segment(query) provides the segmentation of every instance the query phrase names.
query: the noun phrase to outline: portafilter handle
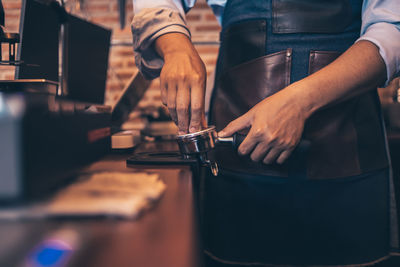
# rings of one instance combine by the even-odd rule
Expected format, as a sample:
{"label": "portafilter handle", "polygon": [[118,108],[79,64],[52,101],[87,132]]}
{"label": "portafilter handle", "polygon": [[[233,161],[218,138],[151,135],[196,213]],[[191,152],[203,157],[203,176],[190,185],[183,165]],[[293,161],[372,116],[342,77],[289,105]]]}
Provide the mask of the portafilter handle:
{"label": "portafilter handle", "polygon": [[213,174],[216,176],[218,175],[218,167],[217,163],[208,159],[207,152],[214,149],[216,143],[231,143],[236,151],[237,149],[246,136],[239,134],[235,134],[231,137],[224,138],[218,137],[214,126],[210,126],[210,127],[194,133],[190,133],[182,135],[178,135],[176,139],[178,143],[180,152],[184,158],[188,158],[195,157],[204,165],[209,166]]}
{"label": "portafilter handle", "polygon": [[228,143],[232,144],[233,147],[235,151],[237,150],[240,145],[244,140],[246,137],[247,136],[239,133],[235,133],[233,136],[229,137],[217,137],[216,139],[216,143]]}
{"label": "portafilter handle", "polygon": [[[240,145],[246,137],[246,135],[238,134],[240,133],[235,133],[233,136],[229,137],[217,137],[215,138],[215,142],[216,144],[221,143],[231,143],[231,146],[232,144],[234,150],[237,151]],[[210,168],[211,171],[214,176],[217,176],[219,171],[217,163],[209,160],[207,159],[206,163]],[[213,135],[214,137],[217,135]]]}

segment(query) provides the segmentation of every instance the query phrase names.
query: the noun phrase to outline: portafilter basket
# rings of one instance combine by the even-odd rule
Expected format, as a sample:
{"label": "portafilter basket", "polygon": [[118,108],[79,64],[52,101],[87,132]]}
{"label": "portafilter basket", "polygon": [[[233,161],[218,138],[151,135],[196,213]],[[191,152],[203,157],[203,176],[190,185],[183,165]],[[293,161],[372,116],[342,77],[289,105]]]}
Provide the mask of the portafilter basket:
{"label": "portafilter basket", "polygon": [[180,152],[184,158],[197,158],[202,165],[203,166],[209,166],[211,171],[214,176],[218,176],[218,164],[215,162],[208,159],[207,152],[215,148],[216,143],[231,143],[235,149],[236,149],[244,139],[245,135],[236,134],[232,137],[228,137],[224,138],[218,137],[217,132],[214,125],[207,128],[197,132],[180,135],[177,136],[176,139],[178,143]]}
{"label": "portafilter basket", "polygon": [[218,167],[217,163],[208,159],[207,152],[214,149],[217,138],[217,133],[214,126],[210,126],[210,127],[197,132],[180,135],[177,136],[176,139],[178,143],[179,149],[181,153],[184,158],[197,158],[202,165],[203,166],[209,166],[211,171],[214,176],[218,176]]}

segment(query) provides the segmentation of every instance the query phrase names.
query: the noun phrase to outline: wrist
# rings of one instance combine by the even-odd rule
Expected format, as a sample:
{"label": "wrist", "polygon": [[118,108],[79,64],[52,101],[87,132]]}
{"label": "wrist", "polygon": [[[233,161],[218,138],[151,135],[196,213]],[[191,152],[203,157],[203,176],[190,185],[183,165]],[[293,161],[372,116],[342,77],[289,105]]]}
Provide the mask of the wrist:
{"label": "wrist", "polygon": [[284,90],[281,92],[285,92],[287,98],[290,103],[292,103],[293,108],[300,114],[303,114],[304,119],[308,118],[320,108],[319,101],[317,100],[321,98],[315,95],[318,90],[311,90],[311,84],[307,84],[303,79],[290,85]]}
{"label": "wrist", "polygon": [[157,52],[164,60],[169,57],[174,57],[175,55],[184,53],[188,54],[193,53],[194,49],[193,45],[190,40],[185,34],[179,33],[169,33],[162,35],[156,39],[154,44]]}

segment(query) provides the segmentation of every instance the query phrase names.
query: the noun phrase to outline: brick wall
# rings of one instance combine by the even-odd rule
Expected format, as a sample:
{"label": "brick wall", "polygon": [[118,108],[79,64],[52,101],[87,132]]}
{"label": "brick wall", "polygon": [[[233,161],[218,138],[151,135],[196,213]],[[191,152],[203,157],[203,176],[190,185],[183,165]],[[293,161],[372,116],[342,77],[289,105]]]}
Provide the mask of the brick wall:
{"label": "brick wall", "polygon": [[[110,55],[106,97],[106,103],[111,104],[118,98],[119,94],[131,77],[137,70],[134,63],[133,51],[131,46],[132,38],[129,26],[133,16],[132,11],[132,1],[127,0],[126,7],[126,24],[125,28],[121,30],[119,26],[119,16],[117,0],[65,0],[66,6],[68,11],[83,18],[113,30],[112,41],[113,44],[110,51]],[[197,44],[196,46],[207,67],[207,72],[210,73],[214,70],[218,49],[218,45],[209,43],[218,41],[219,26],[211,11],[204,0],[198,0],[196,6],[188,13],[187,18],[189,27],[192,33],[192,38]],[[7,31],[18,32],[19,28],[19,20],[21,4],[21,0],[2,0],[5,11]],[[141,103],[141,106],[154,105],[161,105],[158,80],[154,80],[150,88]],[[0,66],[0,79],[13,79],[14,75],[14,68],[7,66]],[[8,58],[7,47],[3,45],[3,57]]]}

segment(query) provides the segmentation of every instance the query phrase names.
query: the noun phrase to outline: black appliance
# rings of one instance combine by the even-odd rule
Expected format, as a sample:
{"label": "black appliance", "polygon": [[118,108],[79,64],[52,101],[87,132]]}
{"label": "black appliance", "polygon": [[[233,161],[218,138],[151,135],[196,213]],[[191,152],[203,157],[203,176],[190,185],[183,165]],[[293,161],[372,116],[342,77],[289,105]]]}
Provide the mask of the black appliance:
{"label": "black appliance", "polygon": [[104,155],[110,150],[111,120],[111,107],[80,102],[58,99],[54,96],[37,94],[15,94],[0,93],[0,201],[7,201],[22,200],[42,197],[56,188],[66,183],[82,167]]}

